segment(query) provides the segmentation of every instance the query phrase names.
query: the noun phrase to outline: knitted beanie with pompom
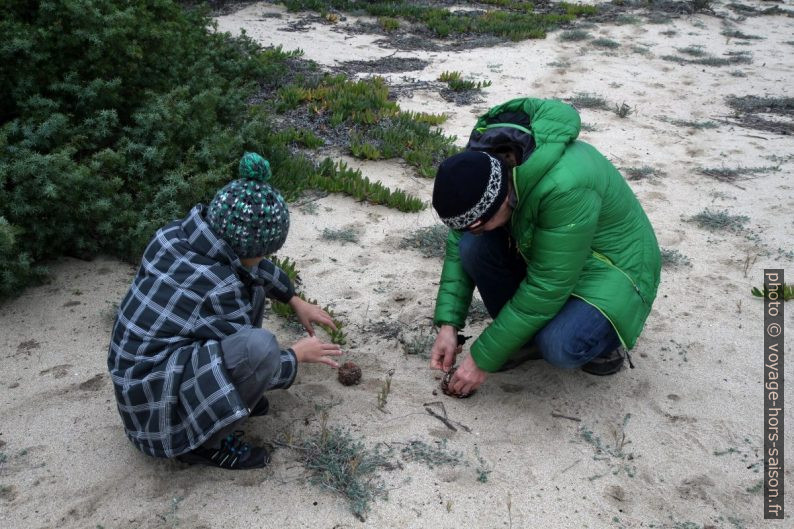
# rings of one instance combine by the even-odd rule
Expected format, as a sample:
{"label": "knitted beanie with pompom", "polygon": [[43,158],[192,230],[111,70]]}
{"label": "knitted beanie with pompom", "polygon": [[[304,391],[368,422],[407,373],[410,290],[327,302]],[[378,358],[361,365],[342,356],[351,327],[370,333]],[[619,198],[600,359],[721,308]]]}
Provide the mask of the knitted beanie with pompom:
{"label": "knitted beanie with pompom", "polygon": [[214,232],[228,243],[239,258],[246,258],[268,256],[277,251],[285,242],[289,228],[289,213],[285,200],[279,192],[267,183],[272,175],[269,162],[257,153],[247,152],[239,162],[239,178],[231,182],[216,193],[207,211],[206,220]]}

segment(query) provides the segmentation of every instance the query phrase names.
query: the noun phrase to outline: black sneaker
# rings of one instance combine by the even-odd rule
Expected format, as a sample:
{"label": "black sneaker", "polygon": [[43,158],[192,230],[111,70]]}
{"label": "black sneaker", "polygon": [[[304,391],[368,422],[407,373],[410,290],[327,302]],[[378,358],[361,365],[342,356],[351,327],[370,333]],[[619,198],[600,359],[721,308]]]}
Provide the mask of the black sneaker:
{"label": "black sneaker", "polygon": [[237,431],[224,438],[219,448],[211,448],[201,447],[177,457],[179,461],[190,464],[200,464],[232,470],[242,470],[264,468],[270,461],[270,455],[264,447],[255,447],[242,440],[243,431]]}
{"label": "black sneaker", "polygon": [[629,365],[633,370],[634,366],[627,351],[621,346],[614,350],[600,356],[580,368],[587,373],[599,376],[603,376],[612,375],[622,370],[624,364],[624,360],[628,359]]}
{"label": "black sneaker", "polygon": [[261,398],[249,412],[249,417],[254,417],[263,416],[267,414],[269,410],[269,402],[267,397],[263,396]]}

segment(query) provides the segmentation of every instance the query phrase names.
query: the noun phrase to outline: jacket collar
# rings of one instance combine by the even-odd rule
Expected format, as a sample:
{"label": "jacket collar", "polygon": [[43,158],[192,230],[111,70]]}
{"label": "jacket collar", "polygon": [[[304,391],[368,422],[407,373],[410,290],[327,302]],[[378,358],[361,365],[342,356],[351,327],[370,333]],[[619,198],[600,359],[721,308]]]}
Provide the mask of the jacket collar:
{"label": "jacket collar", "polygon": [[210,259],[230,266],[236,275],[246,284],[263,284],[264,280],[258,274],[260,268],[256,267],[253,272],[243,265],[239,258],[227,242],[216,235],[205,219],[206,207],[202,204],[197,204],[181,222],[181,227],[188,243],[193,251]]}

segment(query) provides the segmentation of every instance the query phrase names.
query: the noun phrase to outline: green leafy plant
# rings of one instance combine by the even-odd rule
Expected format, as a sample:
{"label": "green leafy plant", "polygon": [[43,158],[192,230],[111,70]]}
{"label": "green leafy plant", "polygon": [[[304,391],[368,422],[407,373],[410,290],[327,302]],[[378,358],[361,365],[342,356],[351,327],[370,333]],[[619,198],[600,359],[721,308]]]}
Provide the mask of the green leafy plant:
{"label": "green leafy plant", "polygon": [[[297,296],[307,302],[318,305],[316,300],[307,298],[302,292],[297,291],[302,282],[298,271],[294,262],[289,257],[281,258],[272,256],[268,259],[284,271],[288,276],[295,287]],[[319,325],[329,336],[332,343],[343,345],[346,343],[346,335],[343,330],[344,326],[343,322],[337,318],[333,310],[326,306],[323,309],[332,317],[336,330],[326,325]],[[271,302],[271,309],[273,313],[283,318],[291,320],[295,320],[295,312],[289,304],[273,300]]]}
{"label": "green leafy plant", "polygon": [[457,92],[468,91],[477,91],[492,85],[490,81],[477,81],[463,80],[461,72],[457,71],[444,71],[438,78],[439,81],[447,83],[450,89]]}
{"label": "green leafy plant", "polygon": [[[780,300],[788,301],[794,298],[794,284],[786,284],[784,283],[781,287],[778,292]],[[757,297],[768,298],[768,292],[764,289],[759,289],[754,286],[751,290],[752,294]]]}
{"label": "green leafy plant", "polygon": [[399,29],[400,23],[399,19],[391,17],[384,16],[378,18],[378,23],[384,31],[393,31]]}

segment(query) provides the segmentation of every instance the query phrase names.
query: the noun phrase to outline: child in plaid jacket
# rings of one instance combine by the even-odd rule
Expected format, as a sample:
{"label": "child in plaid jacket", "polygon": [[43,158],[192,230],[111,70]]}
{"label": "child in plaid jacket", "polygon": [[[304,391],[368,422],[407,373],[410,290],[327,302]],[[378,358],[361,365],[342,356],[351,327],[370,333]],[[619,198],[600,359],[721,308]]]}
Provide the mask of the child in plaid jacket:
{"label": "child in plaid jacket", "polygon": [[[332,357],[342,354],[337,345],[323,342],[314,335],[312,323],[335,326],[326,311],[297,297],[287,274],[263,256],[271,255],[283,245],[289,228],[289,216],[284,198],[267,183],[271,173],[268,162],[256,153],[246,153],[240,163],[240,177],[217,192],[209,207],[197,204],[184,219],[177,220],[157,231],[144,252],[139,271],[120,306],[112,335],[107,361],[126,434],[136,447],[149,455],[233,469],[262,468],[270,461],[266,449],[245,443],[236,428],[242,419],[267,413],[266,390],[289,387],[294,380],[299,362],[317,362],[338,367]],[[261,327],[266,296],[291,305],[310,336],[283,350],[273,334]]]}

